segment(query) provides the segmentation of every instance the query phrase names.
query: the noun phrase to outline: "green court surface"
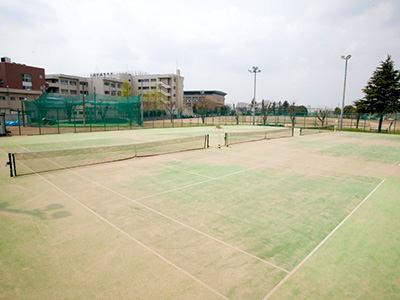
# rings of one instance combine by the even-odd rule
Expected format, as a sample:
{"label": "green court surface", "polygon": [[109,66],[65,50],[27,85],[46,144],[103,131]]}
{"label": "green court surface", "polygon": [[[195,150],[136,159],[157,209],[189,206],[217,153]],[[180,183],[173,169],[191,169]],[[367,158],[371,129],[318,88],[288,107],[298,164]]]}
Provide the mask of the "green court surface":
{"label": "green court surface", "polygon": [[400,299],[400,225],[398,216],[400,212],[400,136],[334,132],[242,143],[219,148],[225,132],[267,130],[264,126],[225,126],[221,130],[214,127],[153,129],[127,131],[0,138],[0,159],[7,162],[7,152],[30,151],[132,143],[206,134],[210,134],[211,148],[114,162],[10,178],[8,168],[2,168],[0,172],[1,199],[0,204],[0,299],[349,299]]}

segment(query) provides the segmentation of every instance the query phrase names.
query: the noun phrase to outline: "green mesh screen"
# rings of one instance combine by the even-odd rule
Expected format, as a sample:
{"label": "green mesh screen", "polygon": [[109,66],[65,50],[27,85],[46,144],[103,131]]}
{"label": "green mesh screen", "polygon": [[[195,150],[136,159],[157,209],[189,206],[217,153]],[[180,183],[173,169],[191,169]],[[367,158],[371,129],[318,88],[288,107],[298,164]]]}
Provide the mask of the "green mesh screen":
{"label": "green mesh screen", "polygon": [[140,125],[140,105],[139,96],[121,97],[115,97],[103,95],[91,94],[86,95],[66,96],[56,94],[44,93],[40,98],[35,101],[25,101],[25,113],[28,126],[62,126],[66,127],[71,126],[102,125],[134,126]]}

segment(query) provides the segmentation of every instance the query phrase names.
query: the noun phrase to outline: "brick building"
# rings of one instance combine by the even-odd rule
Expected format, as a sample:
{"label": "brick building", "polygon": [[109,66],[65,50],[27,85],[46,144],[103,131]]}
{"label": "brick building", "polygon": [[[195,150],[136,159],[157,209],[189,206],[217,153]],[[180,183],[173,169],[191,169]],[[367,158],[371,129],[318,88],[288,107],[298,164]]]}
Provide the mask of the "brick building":
{"label": "brick building", "polygon": [[40,97],[46,87],[45,76],[45,70],[42,68],[34,67],[12,62],[10,58],[2,57],[0,62],[0,112],[9,114],[18,110],[23,110],[23,100],[34,100]]}

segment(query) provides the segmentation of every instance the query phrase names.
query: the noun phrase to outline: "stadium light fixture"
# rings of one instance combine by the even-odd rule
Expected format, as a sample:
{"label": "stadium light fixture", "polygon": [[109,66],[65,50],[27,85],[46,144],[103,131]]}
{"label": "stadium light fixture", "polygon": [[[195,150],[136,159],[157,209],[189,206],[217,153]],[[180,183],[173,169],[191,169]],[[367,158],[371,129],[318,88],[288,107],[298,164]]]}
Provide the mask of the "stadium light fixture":
{"label": "stadium light fixture", "polygon": [[247,70],[251,73],[254,73],[254,91],[253,104],[252,110],[253,114],[253,125],[255,125],[255,114],[256,96],[256,74],[262,71],[257,67],[253,65],[252,70]]}
{"label": "stadium light fixture", "polygon": [[341,56],[341,58],[345,60],[345,66],[344,81],[343,94],[341,110],[340,121],[340,125],[339,130],[342,131],[343,119],[344,108],[345,98],[346,84],[347,74],[347,70],[348,60],[353,56],[349,55],[346,55],[348,56]]}

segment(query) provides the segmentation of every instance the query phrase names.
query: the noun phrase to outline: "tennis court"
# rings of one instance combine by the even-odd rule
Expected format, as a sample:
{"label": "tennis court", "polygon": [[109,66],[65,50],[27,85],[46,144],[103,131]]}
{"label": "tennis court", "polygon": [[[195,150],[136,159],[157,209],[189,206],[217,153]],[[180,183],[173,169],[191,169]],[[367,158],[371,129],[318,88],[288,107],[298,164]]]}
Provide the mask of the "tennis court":
{"label": "tennis court", "polygon": [[5,163],[9,152],[48,150],[140,143],[190,137],[209,135],[209,148],[129,159],[68,169],[36,173],[10,178],[8,167],[1,170],[0,224],[1,228],[0,299],[227,299],[377,299],[391,299],[400,297],[400,249],[399,219],[400,169],[400,137],[392,135],[330,132],[304,136],[284,134],[279,138],[248,142],[239,133],[237,142],[224,147],[224,133],[246,132],[258,139],[254,131],[265,131],[266,127],[238,126],[225,126],[221,129],[213,127],[153,129],[129,131],[1,138],[0,157]]}

